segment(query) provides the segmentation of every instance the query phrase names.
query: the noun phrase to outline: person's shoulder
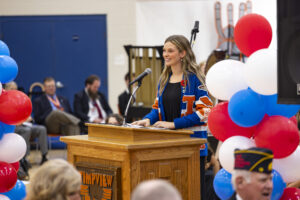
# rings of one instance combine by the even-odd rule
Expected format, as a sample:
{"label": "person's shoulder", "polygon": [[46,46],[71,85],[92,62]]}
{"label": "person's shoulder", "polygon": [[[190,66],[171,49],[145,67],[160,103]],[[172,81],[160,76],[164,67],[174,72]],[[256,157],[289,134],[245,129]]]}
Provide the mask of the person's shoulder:
{"label": "person's shoulder", "polygon": [[188,72],[187,74],[189,79],[198,79],[196,74],[192,72]]}
{"label": "person's shoulder", "polygon": [[82,90],[78,91],[80,92],[75,93],[75,95],[73,96],[80,98],[82,98],[86,93],[84,89]]}
{"label": "person's shoulder", "polygon": [[190,82],[190,84],[196,84],[197,85],[200,81],[197,76],[197,75],[191,72],[188,73],[188,78]]}
{"label": "person's shoulder", "polygon": [[100,97],[105,97],[105,95],[101,92],[98,91],[98,95],[102,96]]}
{"label": "person's shoulder", "polygon": [[203,85],[203,83],[199,80],[198,76],[194,73],[190,72],[188,74],[188,78],[190,82],[197,84],[195,85],[200,85],[198,84]]}
{"label": "person's shoulder", "polygon": [[121,98],[125,96],[127,96],[127,92],[125,91],[124,91],[117,97]]}

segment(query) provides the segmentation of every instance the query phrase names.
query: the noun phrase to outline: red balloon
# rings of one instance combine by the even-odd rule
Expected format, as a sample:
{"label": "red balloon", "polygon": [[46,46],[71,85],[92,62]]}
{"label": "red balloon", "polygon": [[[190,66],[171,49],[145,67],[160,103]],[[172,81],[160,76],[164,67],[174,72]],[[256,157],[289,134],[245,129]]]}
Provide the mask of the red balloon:
{"label": "red balloon", "polygon": [[290,154],[294,152],[299,144],[299,136],[298,129],[293,122],[289,119],[285,117],[281,116],[272,116],[266,117],[257,125],[254,135],[254,139],[257,147],[261,147],[268,148],[272,150],[274,154],[274,158],[281,158],[289,156]]}
{"label": "red balloon", "polygon": [[281,200],[299,200],[300,198],[300,189],[296,188],[292,188],[293,187],[289,188],[285,188],[283,193],[280,199]]}
{"label": "red balloon", "polygon": [[234,39],[239,50],[247,56],[250,56],[252,53],[256,51],[264,48],[268,48],[271,42],[272,38],[272,30],[271,26],[267,20],[263,16],[256,14],[247,14],[239,19],[234,29]]}
{"label": "red balloon", "polygon": [[12,163],[10,163],[14,168],[16,171],[17,172],[18,172],[20,165],[19,160],[18,162]]}
{"label": "red balloon", "polygon": [[293,122],[294,122],[295,125],[298,126],[298,124],[296,116],[294,116],[289,119]]}
{"label": "red balloon", "polygon": [[12,90],[6,91],[4,89],[0,97],[0,121],[7,124],[12,125],[16,125],[21,123],[25,121],[30,115],[32,111],[32,106],[31,101],[27,95],[22,92],[16,90]]}
{"label": "red balloon", "polygon": [[4,193],[7,192],[12,189],[15,185],[17,181],[17,173],[13,166],[12,165],[5,162],[0,162],[0,193]]}
{"label": "red balloon", "polygon": [[241,127],[236,124],[231,120],[229,115],[228,112],[228,102],[223,102],[218,104],[211,110],[211,111],[208,117],[208,125],[209,129],[211,132],[218,140],[223,141],[232,136],[242,136],[246,137],[251,138],[255,130],[255,126],[246,128],[247,127]]}

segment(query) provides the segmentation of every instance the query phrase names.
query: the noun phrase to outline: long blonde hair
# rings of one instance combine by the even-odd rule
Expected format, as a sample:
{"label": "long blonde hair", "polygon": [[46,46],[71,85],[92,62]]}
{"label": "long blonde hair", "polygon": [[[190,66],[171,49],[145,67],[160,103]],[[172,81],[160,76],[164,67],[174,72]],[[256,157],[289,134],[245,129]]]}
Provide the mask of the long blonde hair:
{"label": "long blonde hair", "polygon": [[70,193],[75,192],[80,189],[81,181],[81,176],[77,170],[70,164],[66,161],[61,159],[55,159],[48,161],[44,164],[36,171],[31,179],[29,184],[28,191],[27,200],[67,200]]}
{"label": "long blonde hair", "polygon": [[[201,72],[200,67],[196,62],[195,56],[190,46],[190,44],[186,37],[185,37],[181,35],[173,35],[168,37],[165,41],[165,43],[170,42],[176,46],[179,51],[180,52],[181,52],[185,51],[186,53],[184,57],[182,59],[182,65],[184,80],[187,81],[187,82],[189,86],[188,77],[188,73],[194,73],[203,85],[205,84],[205,77],[203,73]],[[160,77],[159,85],[160,83],[159,94],[161,95],[163,91],[163,90],[167,83],[169,79],[169,77],[171,73],[171,68],[167,66],[164,66],[164,69]]]}

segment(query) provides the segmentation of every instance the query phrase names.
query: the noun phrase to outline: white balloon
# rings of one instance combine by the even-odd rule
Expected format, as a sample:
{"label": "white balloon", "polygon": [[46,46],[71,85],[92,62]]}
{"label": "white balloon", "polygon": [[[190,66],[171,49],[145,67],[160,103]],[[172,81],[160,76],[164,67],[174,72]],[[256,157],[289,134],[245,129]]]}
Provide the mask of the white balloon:
{"label": "white balloon", "polygon": [[248,88],[248,86],[244,79],[243,73],[244,67],[245,69],[245,64],[239,61],[233,60],[227,59],[229,60],[225,60],[218,62],[211,67],[206,76],[206,83],[208,90],[215,98],[223,100],[228,100],[230,99],[232,95],[241,90]]}
{"label": "white balloon", "polygon": [[275,50],[267,49],[262,49],[255,52],[248,58],[244,72],[244,74],[245,80],[251,89],[260,94],[265,95],[272,95],[277,93],[277,55]]}
{"label": "white balloon", "polygon": [[234,168],[234,150],[237,149],[247,149],[256,146],[254,140],[248,138],[243,136],[232,136],[224,141],[224,142],[221,146],[219,152],[219,157],[220,163],[224,169],[230,173],[232,173]]}
{"label": "white balloon", "polygon": [[2,93],[2,85],[0,81],[0,96]]}
{"label": "white balloon", "polygon": [[288,183],[300,180],[300,175],[299,168],[298,168],[300,165],[300,146],[298,146],[296,150],[290,155],[284,158],[280,159],[274,159],[273,162],[273,169],[277,170],[280,174],[285,182]]}
{"label": "white balloon", "polygon": [[4,195],[0,194],[0,200],[10,200],[10,198]]}
{"label": "white balloon", "polygon": [[24,139],[19,135],[14,133],[8,133],[10,134],[5,134],[1,140],[0,141],[0,161],[3,161],[9,163],[13,163],[18,161],[25,155],[26,151],[26,143]]}

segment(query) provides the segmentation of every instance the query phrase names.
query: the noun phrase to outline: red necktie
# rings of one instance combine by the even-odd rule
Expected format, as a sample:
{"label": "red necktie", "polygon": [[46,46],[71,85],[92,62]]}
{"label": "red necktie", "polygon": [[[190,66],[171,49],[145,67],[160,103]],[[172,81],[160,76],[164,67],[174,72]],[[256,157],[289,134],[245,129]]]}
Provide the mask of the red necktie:
{"label": "red necktie", "polygon": [[101,110],[95,100],[94,102],[93,100],[93,104],[96,108],[98,112],[99,118],[102,119],[103,118]]}

